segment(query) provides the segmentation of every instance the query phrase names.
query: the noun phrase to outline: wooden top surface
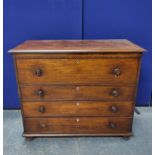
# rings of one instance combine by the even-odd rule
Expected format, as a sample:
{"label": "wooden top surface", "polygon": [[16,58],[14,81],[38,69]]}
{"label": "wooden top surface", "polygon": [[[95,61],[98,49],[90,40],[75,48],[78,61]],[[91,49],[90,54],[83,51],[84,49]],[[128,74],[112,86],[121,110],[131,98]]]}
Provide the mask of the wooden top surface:
{"label": "wooden top surface", "polygon": [[24,53],[22,52],[29,53],[46,53],[44,52],[51,53],[61,53],[65,52],[69,53],[82,52],[104,52],[102,53],[109,52],[142,52],[146,50],[137,45],[125,39],[114,39],[112,40],[30,40],[26,41],[13,49],[12,49],[8,52],[17,53]]}

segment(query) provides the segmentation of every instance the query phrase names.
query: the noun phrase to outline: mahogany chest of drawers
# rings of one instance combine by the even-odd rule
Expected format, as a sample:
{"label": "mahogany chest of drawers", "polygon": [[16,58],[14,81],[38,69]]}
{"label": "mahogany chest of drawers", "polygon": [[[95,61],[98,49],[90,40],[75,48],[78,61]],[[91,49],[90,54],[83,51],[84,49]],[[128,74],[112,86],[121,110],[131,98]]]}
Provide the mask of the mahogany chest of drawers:
{"label": "mahogany chest of drawers", "polygon": [[68,40],[65,41],[61,40],[40,40],[27,41],[20,45],[10,51],[14,56],[17,80],[20,99],[24,130],[23,136],[27,137],[56,136],[128,136],[132,135],[132,127],[136,93],[139,75],[140,65],[142,53],[144,49],[127,40],[123,39],[123,40]]}

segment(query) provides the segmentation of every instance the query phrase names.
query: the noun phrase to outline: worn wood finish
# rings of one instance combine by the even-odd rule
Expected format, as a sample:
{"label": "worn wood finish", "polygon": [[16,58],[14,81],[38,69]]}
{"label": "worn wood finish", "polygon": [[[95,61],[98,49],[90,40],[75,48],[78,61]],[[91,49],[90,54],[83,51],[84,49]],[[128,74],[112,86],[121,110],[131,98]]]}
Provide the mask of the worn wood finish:
{"label": "worn wood finish", "polygon": [[134,106],[139,75],[141,56],[144,49],[134,44],[127,40],[114,40],[68,41],[55,41],[28,41],[10,51],[14,53],[16,72],[22,111],[24,130],[23,136],[28,137],[64,136],[132,136],[132,127]]}
{"label": "worn wood finish", "polygon": [[22,44],[11,50],[9,51],[12,52],[28,52],[26,53],[33,52],[37,53],[44,52],[85,52],[108,52],[132,52],[130,53],[137,52],[143,52],[144,50],[144,49],[125,39],[114,39],[112,40],[35,40],[27,41]]}
{"label": "worn wood finish", "polygon": [[[42,101],[68,100],[94,100],[113,101],[131,101],[134,99],[135,95],[135,87],[131,86],[132,87],[125,87],[103,86],[57,86],[33,85],[31,86],[21,86],[21,97],[22,101]],[[42,95],[39,95],[38,92],[39,92],[42,91]],[[116,95],[112,92],[117,92],[117,94]]]}
{"label": "worn wood finish", "polygon": [[59,101],[57,102],[23,102],[23,108],[24,116],[27,117],[47,117],[54,116],[52,117],[61,116],[132,116],[133,112],[133,103],[131,102],[112,102],[92,101]]}
{"label": "worn wood finish", "polygon": [[[19,82],[22,84],[24,83],[39,84],[37,83],[56,84],[76,84],[81,83],[79,84],[93,83],[114,84],[136,84],[138,69],[139,59],[136,59],[131,58],[127,59],[93,59],[40,59],[18,59],[17,62]],[[121,73],[117,75],[115,71],[117,69]],[[35,74],[38,70],[40,71],[40,75]]]}
{"label": "worn wood finish", "polygon": [[85,134],[90,133],[112,133],[127,132],[131,132],[131,125],[132,123],[131,118],[127,118],[103,117],[74,117],[66,118],[62,117],[64,118],[25,118],[25,133],[54,133],[59,134],[57,133],[64,134],[74,134],[81,133]]}
{"label": "worn wood finish", "polygon": [[66,53],[68,52],[63,53],[59,54],[61,53],[46,53],[42,52],[40,53],[36,53],[30,52],[32,53],[27,53],[23,52],[25,53],[19,52],[21,53],[14,53],[15,58],[18,59],[104,59],[102,58],[111,59],[120,59],[137,58],[141,58],[142,53],[136,52],[131,54],[130,52],[124,52],[126,53],[121,52],[115,53],[108,53],[110,52],[104,53],[96,53],[98,52],[90,53]]}
{"label": "worn wood finish", "polygon": [[94,133],[86,134],[59,134],[43,133],[38,133],[40,134],[36,133],[30,133],[32,134],[28,133],[23,133],[23,137],[33,139],[35,137],[58,137],[56,138],[63,137],[103,137],[101,136],[108,137],[120,137],[120,136],[124,138],[130,138],[128,137],[133,136],[133,133],[131,132],[126,132],[124,133],[101,133],[97,134],[99,133],[93,134]]}

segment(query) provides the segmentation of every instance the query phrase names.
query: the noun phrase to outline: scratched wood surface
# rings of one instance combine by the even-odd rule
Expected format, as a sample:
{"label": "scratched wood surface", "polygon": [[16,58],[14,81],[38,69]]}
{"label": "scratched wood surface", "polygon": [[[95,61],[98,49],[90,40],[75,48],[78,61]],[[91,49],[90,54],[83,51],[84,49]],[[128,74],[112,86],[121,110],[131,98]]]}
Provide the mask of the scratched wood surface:
{"label": "scratched wood surface", "polygon": [[39,41],[27,41],[13,49],[9,51],[14,53],[14,55],[19,94],[21,102],[21,106],[24,129],[24,134],[22,135],[26,137],[63,136],[132,136],[132,128],[133,114],[140,69],[141,56],[144,49],[127,40],[87,40],[83,41],[79,40],[67,41],[41,40]]}
{"label": "scratched wood surface", "polygon": [[139,46],[125,39],[115,39],[113,40],[30,40],[23,43],[10,51],[11,52],[33,52],[37,53],[44,52],[91,52],[124,52],[132,52],[130,53],[137,52],[141,52],[145,50]]}

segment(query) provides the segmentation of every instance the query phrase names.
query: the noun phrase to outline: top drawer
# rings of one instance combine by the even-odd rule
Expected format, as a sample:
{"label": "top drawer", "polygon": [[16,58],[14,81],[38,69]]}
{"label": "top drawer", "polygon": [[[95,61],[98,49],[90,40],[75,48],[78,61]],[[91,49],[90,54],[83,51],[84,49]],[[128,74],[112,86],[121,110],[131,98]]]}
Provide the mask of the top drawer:
{"label": "top drawer", "polygon": [[139,63],[139,59],[137,58],[107,58],[109,59],[104,58],[92,59],[71,59],[73,58],[67,59],[62,58],[58,59],[50,59],[52,58],[46,59],[37,58],[35,59],[30,58],[26,59],[16,59],[17,70],[18,78],[20,84],[30,84],[34,83],[37,84],[41,83],[52,84],[136,84]]}

